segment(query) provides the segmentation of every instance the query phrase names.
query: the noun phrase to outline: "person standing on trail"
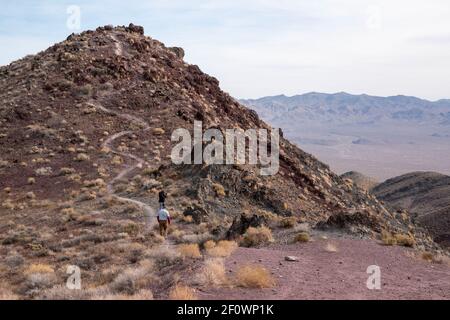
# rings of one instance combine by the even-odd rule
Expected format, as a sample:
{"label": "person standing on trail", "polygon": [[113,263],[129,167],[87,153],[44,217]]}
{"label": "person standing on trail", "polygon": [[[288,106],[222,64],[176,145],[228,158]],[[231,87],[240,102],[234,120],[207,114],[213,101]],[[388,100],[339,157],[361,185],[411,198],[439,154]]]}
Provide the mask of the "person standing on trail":
{"label": "person standing on trail", "polygon": [[167,235],[168,224],[169,226],[171,222],[169,211],[165,209],[164,204],[159,211],[157,217],[159,224],[160,235],[164,237],[168,236]]}
{"label": "person standing on trail", "polygon": [[165,190],[161,190],[159,193],[159,199],[160,209],[164,208],[165,206],[165,200],[167,196],[167,194],[163,191]]}

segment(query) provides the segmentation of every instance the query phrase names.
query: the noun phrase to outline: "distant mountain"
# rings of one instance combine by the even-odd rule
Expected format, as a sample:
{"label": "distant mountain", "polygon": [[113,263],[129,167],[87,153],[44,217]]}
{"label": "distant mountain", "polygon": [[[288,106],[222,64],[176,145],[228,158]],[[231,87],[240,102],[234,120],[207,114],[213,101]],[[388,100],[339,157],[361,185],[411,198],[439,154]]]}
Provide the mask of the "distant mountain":
{"label": "distant mountain", "polygon": [[355,171],[351,171],[345,173],[341,175],[341,178],[350,180],[355,184],[365,191],[369,191],[377,185],[380,183],[377,180]]}
{"label": "distant mountain", "polygon": [[388,121],[409,121],[433,123],[445,125],[450,125],[450,100],[441,100],[434,102],[414,97],[401,95],[386,97],[371,96],[366,94],[358,95],[352,95],[344,92],[329,94],[313,92],[290,97],[283,95],[265,97],[258,99],[246,99],[240,101],[244,104],[254,108],[265,118],[272,117],[278,121],[294,121],[293,117],[300,117],[306,120],[319,120],[327,122],[352,123],[376,123]]}
{"label": "distant mountain", "polygon": [[392,207],[396,209],[405,209],[412,213],[415,217],[417,221],[431,231],[434,236],[436,241],[446,246],[450,246],[450,176],[440,174],[433,172],[415,172],[390,179],[375,187],[372,192],[378,199],[386,202]]}
{"label": "distant mountain", "polygon": [[450,100],[444,99],[435,102],[408,96],[377,97],[364,94],[354,95],[343,92],[332,94],[311,92],[290,97],[283,95],[265,97],[258,99],[241,100],[241,102],[258,113],[261,118],[275,127],[282,128],[286,137],[331,166],[333,170],[342,173],[350,171],[357,171],[380,180],[414,171],[434,171],[450,174],[450,165],[440,160],[450,158]]}

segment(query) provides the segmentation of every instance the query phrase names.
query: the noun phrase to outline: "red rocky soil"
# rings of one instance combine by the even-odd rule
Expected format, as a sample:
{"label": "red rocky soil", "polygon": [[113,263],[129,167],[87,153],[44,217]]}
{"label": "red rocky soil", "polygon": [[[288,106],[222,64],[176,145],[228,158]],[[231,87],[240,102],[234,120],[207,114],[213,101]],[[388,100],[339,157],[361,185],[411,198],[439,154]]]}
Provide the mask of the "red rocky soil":
{"label": "red rocky soil", "polygon": [[[413,250],[402,247],[390,247],[381,245],[375,241],[369,240],[344,239],[323,240],[319,239],[305,244],[277,245],[266,248],[240,248],[226,260],[226,270],[234,273],[240,266],[248,264],[262,265],[271,272],[276,279],[277,284],[274,288],[260,289],[235,288],[231,289],[210,289],[200,292],[200,299],[283,299],[434,299],[450,299],[450,268],[446,263],[434,264],[412,257]],[[381,290],[371,290],[367,289],[366,283],[369,276],[366,272],[368,265],[378,265],[381,269]],[[324,249],[329,241],[337,247],[338,252],[328,252]],[[291,262],[285,261],[286,256],[297,256],[299,261]]]}

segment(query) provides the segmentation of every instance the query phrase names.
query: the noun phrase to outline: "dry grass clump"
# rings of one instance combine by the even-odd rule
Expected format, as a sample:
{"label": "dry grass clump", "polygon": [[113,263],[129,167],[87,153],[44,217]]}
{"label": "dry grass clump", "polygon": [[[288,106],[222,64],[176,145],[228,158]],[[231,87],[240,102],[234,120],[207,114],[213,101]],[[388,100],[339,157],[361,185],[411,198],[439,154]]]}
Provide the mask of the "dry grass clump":
{"label": "dry grass clump", "polygon": [[54,269],[50,266],[45,264],[31,264],[24,272],[24,274],[27,275],[37,273],[43,273],[41,274],[50,273],[54,273]]}
{"label": "dry grass clump", "polygon": [[64,167],[60,169],[59,174],[62,175],[70,175],[75,173],[76,171],[75,169],[71,168]]}
{"label": "dry grass clump", "polygon": [[450,258],[447,256],[441,254],[437,254],[430,252],[429,252],[426,251],[421,253],[420,258],[428,262],[432,263],[441,264],[445,264],[450,266]]}
{"label": "dry grass clump", "polygon": [[179,245],[178,248],[177,248],[181,255],[188,258],[192,258],[197,259],[202,257],[201,253],[200,252],[199,245],[197,244],[181,244],[183,245]]}
{"label": "dry grass clump", "polygon": [[256,228],[252,227],[248,228],[242,239],[241,244],[242,245],[246,247],[258,246],[264,244],[268,243],[273,242],[273,238],[272,233],[270,229],[264,226],[263,226]]}
{"label": "dry grass clump", "polygon": [[215,257],[229,257],[238,246],[238,245],[235,241],[231,241],[223,240],[219,241],[216,245],[213,240],[212,243],[214,243],[214,247],[211,247],[211,242],[208,246],[206,242],[204,246],[208,255]]}
{"label": "dry grass clump", "polygon": [[12,252],[14,253],[10,253],[5,259],[4,262],[8,267],[12,268],[16,268],[22,265],[25,261],[24,257],[18,253],[16,252]]}
{"label": "dry grass clump", "polygon": [[119,300],[141,300],[139,301],[148,300],[153,300],[153,295],[151,291],[146,289],[142,289],[131,295],[123,294],[108,294],[104,296],[95,296],[90,299],[95,300],[106,300],[110,301]]}
{"label": "dry grass clump", "polygon": [[154,128],[152,131],[154,135],[163,135],[165,132],[165,130],[161,128]]}
{"label": "dry grass clump", "polygon": [[19,298],[18,296],[14,294],[10,291],[2,288],[0,288],[0,301],[5,301],[18,300]]}
{"label": "dry grass clump", "polygon": [[164,247],[160,247],[158,248],[153,250],[149,250],[146,254],[148,258],[152,258],[157,268],[162,268],[180,263],[181,263],[183,258],[180,252]]}
{"label": "dry grass clump", "polygon": [[213,240],[210,240],[206,241],[203,245],[203,246],[205,250],[209,250],[215,247],[216,246],[216,242]]}
{"label": "dry grass clump", "polygon": [[196,294],[194,290],[191,288],[187,286],[177,284],[170,292],[169,297],[170,300],[196,300],[198,299]]}
{"label": "dry grass clump", "polygon": [[279,222],[279,226],[282,228],[294,228],[297,223],[297,219],[294,217],[284,217],[286,218],[282,218]]}
{"label": "dry grass clump", "polygon": [[326,248],[324,248],[326,252],[335,253],[339,251],[336,245],[336,244],[329,242],[328,242],[325,247]]}
{"label": "dry grass clump", "polygon": [[382,241],[384,245],[394,245],[396,244],[396,240],[391,233],[390,233],[386,231],[382,231],[381,236],[381,241]]}
{"label": "dry grass clump", "polygon": [[128,295],[132,295],[141,289],[148,287],[153,280],[154,282],[153,270],[154,272],[154,266],[153,262],[149,260],[142,261],[139,267],[127,269],[118,275],[110,285],[109,287],[113,293],[119,293]]}
{"label": "dry grass clump", "polygon": [[22,293],[27,294],[32,294],[41,290],[46,289],[52,287],[56,283],[57,279],[54,270],[51,266],[44,264],[32,264],[23,272],[26,277],[25,281],[22,285],[22,290],[21,288]]}
{"label": "dry grass clump", "polygon": [[403,246],[409,247],[413,247],[415,244],[416,243],[414,238],[411,235],[407,234],[396,234],[395,237],[395,239],[398,245]]}
{"label": "dry grass clump", "polygon": [[82,162],[90,160],[90,158],[87,154],[83,153],[79,153],[74,160],[80,162]]}
{"label": "dry grass clump", "polygon": [[217,196],[222,197],[224,197],[226,194],[224,187],[220,184],[218,183],[214,183],[212,186]]}
{"label": "dry grass clump", "polygon": [[246,265],[238,270],[236,277],[236,284],[239,286],[249,288],[269,288],[275,286],[275,279],[271,275],[264,267],[256,265]]}
{"label": "dry grass clump", "polygon": [[193,217],[191,216],[183,216],[182,221],[184,221],[186,223],[193,223]]}
{"label": "dry grass clump", "polygon": [[389,232],[385,231],[382,231],[381,235],[381,239],[384,245],[397,245],[409,247],[413,247],[416,243],[414,238],[411,235],[407,234],[394,234],[394,235]]}
{"label": "dry grass clump", "polygon": [[206,261],[197,279],[201,284],[208,286],[218,286],[225,285],[229,282],[227,278],[223,259],[218,259],[210,259]]}
{"label": "dry grass clump", "polygon": [[294,239],[294,242],[301,242],[305,243],[310,241],[310,237],[309,233],[305,232],[301,232],[297,234]]}

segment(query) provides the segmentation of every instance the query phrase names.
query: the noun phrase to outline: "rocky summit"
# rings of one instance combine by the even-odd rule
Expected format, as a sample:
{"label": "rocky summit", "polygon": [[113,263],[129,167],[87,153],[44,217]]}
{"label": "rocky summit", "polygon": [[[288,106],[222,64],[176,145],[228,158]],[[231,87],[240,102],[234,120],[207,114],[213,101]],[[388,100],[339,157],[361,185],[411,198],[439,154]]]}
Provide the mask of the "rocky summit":
{"label": "rocky summit", "polygon": [[[162,187],[168,195],[166,205],[179,223],[169,231],[169,246],[199,243],[201,248],[209,241],[241,238],[249,229],[282,224],[302,224],[314,229],[333,229],[370,239],[380,239],[382,232],[411,238],[409,244],[425,249],[437,248],[426,232],[412,224],[409,216],[387,210],[376,198],[330,171],[329,167],[280,136],[280,170],[275,176],[261,176],[257,165],[238,164],[222,165],[174,165],[170,157],[173,146],[171,135],[178,127],[193,131],[194,121],[201,121],[204,129],[272,129],[253,112],[221,90],[217,79],[202,72],[199,67],[185,62],[183,49],[170,47],[145,35],[143,28],[132,24],[127,27],[108,26],[76,34],[38,54],[26,57],[0,68],[0,255],[0,283],[10,286],[14,294],[26,297],[53,298],[69,294],[57,285],[65,275],[67,265],[78,265],[83,271],[83,280],[93,290],[82,293],[87,295],[150,294],[146,289],[150,288],[155,297],[168,297],[168,285],[176,282],[172,276],[195,269],[196,261],[183,259],[177,254],[161,253],[161,239],[153,229],[158,192]],[[146,261],[158,265],[157,280],[148,275],[144,284],[136,273],[145,274],[150,268]],[[283,241],[274,233],[274,242]],[[40,278],[30,276],[39,273]]]}

